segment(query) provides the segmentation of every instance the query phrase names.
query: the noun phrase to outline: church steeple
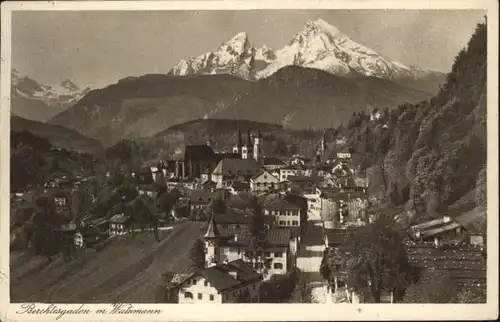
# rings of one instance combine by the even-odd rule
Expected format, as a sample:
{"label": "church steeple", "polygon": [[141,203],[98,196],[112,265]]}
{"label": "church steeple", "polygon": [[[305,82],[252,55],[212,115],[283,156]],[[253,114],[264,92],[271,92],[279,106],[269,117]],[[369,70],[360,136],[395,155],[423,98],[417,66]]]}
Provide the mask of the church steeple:
{"label": "church steeple", "polygon": [[238,127],[238,141],[237,145],[239,149],[240,147],[240,150],[243,144],[242,139],[242,135],[240,127]]}
{"label": "church steeple", "polygon": [[321,147],[320,147],[322,154],[325,152],[326,148],[326,132],[327,131],[323,132],[323,134],[321,142]]}
{"label": "church steeple", "polygon": [[205,266],[210,267],[215,265],[219,262],[220,258],[220,242],[221,236],[217,228],[215,220],[215,215],[213,212],[210,217],[208,226],[206,232],[204,236],[205,250]]}
{"label": "church steeple", "polygon": [[213,212],[210,217],[209,222],[206,233],[205,232],[204,238],[206,239],[210,239],[219,238],[220,236],[220,234],[217,228],[215,221],[215,215]]}

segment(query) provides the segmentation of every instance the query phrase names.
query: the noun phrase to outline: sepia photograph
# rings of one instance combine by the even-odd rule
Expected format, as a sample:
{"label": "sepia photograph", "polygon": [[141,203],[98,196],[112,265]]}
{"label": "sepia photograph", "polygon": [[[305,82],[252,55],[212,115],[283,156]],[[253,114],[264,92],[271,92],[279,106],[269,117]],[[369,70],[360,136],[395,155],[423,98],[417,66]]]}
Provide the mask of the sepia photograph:
{"label": "sepia photograph", "polygon": [[2,254],[8,267],[5,295],[14,303],[111,304],[327,304],[486,304],[490,282],[488,260],[488,246],[487,216],[499,213],[489,202],[487,185],[499,181],[489,171],[488,100],[499,83],[488,84],[488,29],[499,13],[481,9],[427,9],[299,8],[199,10],[195,7],[179,10],[11,10],[10,15],[10,56],[8,65],[2,67],[2,95],[2,128],[10,142],[2,146],[2,193],[2,213],[6,208],[10,219],[2,218],[2,233],[10,236]]}

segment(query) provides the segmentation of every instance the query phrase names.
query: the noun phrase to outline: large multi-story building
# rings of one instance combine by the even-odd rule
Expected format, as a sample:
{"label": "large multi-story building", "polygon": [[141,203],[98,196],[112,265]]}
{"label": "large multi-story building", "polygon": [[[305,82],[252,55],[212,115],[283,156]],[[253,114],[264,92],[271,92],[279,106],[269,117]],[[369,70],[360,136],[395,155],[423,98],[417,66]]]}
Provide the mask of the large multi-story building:
{"label": "large multi-story building", "polygon": [[216,215],[212,215],[209,221],[207,231],[204,237],[206,253],[206,266],[216,265],[219,263],[229,262],[241,259],[246,262],[263,274],[267,278],[273,275],[280,274],[285,274],[294,266],[296,252],[298,247],[297,243],[297,239],[293,238],[290,230],[273,228],[266,230],[265,246],[263,250],[253,254],[250,248],[252,237],[250,231],[247,227],[241,227],[237,228],[229,227],[225,228],[215,222]]}
{"label": "large multi-story building", "polygon": [[252,178],[250,180],[250,187],[252,192],[257,193],[277,190],[281,188],[280,182],[279,178],[276,177],[266,170],[261,170],[261,172],[257,174]]}
{"label": "large multi-story building", "polygon": [[343,225],[356,225],[365,223],[367,220],[368,197],[366,193],[366,190],[353,188],[346,189],[340,188],[317,188],[314,197],[310,198],[315,200],[314,205],[314,209],[319,209],[320,216],[324,224],[325,228],[337,228]]}
{"label": "large multi-story building", "polygon": [[273,220],[275,227],[303,227],[307,219],[307,202],[305,198],[297,196],[278,194],[271,194],[262,198],[263,209],[266,216],[270,216]]}

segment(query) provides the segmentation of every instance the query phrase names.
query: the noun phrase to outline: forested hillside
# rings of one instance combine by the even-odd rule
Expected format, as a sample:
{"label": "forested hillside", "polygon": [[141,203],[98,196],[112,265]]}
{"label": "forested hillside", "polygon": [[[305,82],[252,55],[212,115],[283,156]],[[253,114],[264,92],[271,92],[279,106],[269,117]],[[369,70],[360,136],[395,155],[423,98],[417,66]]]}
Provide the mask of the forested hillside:
{"label": "forested hillside", "polygon": [[437,95],[428,101],[423,101],[418,104],[405,104],[394,110],[385,112],[380,120],[370,121],[370,117],[362,113],[355,115],[340,133],[347,138],[352,147],[363,156],[358,162],[369,174],[372,192],[378,193],[380,198],[393,205],[405,205],[412,215],[431,215],[444,210],[457,203],[467,204],[471,207],[486,203],[486,75],[487,71],[486,24],[481,22],[477,27],[466,48],[460,51],[456,57],[451,71],[447,76],[446,82]]}
{"label": "forested hillside", "polygon": [[322,132],[318,130],[295,130],[287,129],[280,125],[246,120],[214,119],[201,119],[173,126],[163,131],[152,137],[137,141],[142,148],[144,160],[150,160],[160,156],[166,158],[172,154],[175,150],[190,144],[202,144],[209,143],[215,149],[221,151],[231,151],[233,146],[237,144],[238,136],[238,131],[241,131],[244,143],[248,142],[248,131],[254,134],[261,133],[263,137],[262,144],[262,150],[265,155],[290,155],[296,153],[302,153],[310,156],[314,155],[321,138]]}
{"label": "forested hillside", "polygon": [[30,186],[34,187],[39,184],[43,184],[47,180],[51,178],[54,174],[66,175],[71,174],[81,174],[85,171],[92,171],[95,163],[94,157],[88,155],[56,148],[46,139],[37,136],[27,131],[16,132],[11,130],[10,167],[10,187],[12,192],[24,189]]}

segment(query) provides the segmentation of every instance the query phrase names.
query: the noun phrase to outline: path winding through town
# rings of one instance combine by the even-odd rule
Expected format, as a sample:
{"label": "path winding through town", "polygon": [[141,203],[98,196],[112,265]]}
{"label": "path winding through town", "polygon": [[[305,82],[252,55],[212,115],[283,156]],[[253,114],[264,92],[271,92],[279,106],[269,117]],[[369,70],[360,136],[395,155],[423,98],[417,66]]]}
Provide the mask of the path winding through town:
{"label": "path winding through town", "polygon": [[319,272],[324,248],[323,243],[323,231],[321,219],[310,216],[308,220],[306,233],[303,239],[298,253],[297,262],[297,267],[301,270],[306,273],[311,281],[312,291],[312,299],[314,303],[325,303],[327,300],[326,292],[322,278]]}

